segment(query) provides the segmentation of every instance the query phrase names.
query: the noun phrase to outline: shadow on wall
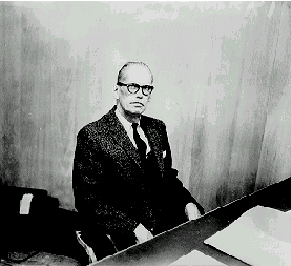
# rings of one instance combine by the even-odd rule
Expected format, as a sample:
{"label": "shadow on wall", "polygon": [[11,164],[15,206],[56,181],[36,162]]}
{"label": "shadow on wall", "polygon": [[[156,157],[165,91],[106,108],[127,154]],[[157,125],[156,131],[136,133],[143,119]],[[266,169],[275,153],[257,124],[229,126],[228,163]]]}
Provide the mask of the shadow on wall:
{"label": "shadow on wall", "polygon": [[[229,182],[225,181],[217,190],[216,193],[216,197],[214,201],[214,206],[216,205],[221,207],[234,201],[242,198],[246,196],[247,196],[255,191],[256,171],[255,173],[251,172],[248,178],[242,178],[243,182],[240,186],[236,185],[236,187],[231,187],[229,186]],[[242,176],[241,172],[233,175],[236,176]]]}
{"label": "shadow on wall", "polygon": [[1,127],[2,127],[2,135],[0,141],[2,152],[0,167],[0,185],[11,185],[16,186],[20,183],[19,178],[20,174],[19,173],[20,166],[19,161],[19,154],[15,146],[15,139],[16,137],[15,126],[12,119],[11,119],[15,111],[18,107],[15,102],[16,102],[16,97],[6,95],[5,99],[2,102],[4,117]]}
{"label": "shadow on wall", "polygon": [[70,174],[72,157],[74,152],[73,145],[76,124],[75,119],[77,106],[81,101],[77,90],[82,86],[83,76],[84,70],[89,66],[85,59],[76,54],[76,57],[70,56],[70,44],[65,40],[50,35],[37,21],[30,9],[15,7],[9,3],[0,3],[0,44],[3,49],[0,54],[0,60],[3,68],[0,72],[0,186],[31,187],[47,189],[48,194],[58,198],[62,206],[72,205],[71,194],[71,179]]}
{"label": "shadow on wall", "polygon": [[[6,37],[2,39],[3,45],[3,51],[1,60],[3,63],[3,69],[1,77],[2,84],[0,89],[3,96],[0,100],[0,109],[2,116],[0,135],[0,185],[17,186],[21,186],[20,166],[22,146],[29,144],[29,140],[32,140],[35,133],[35,123],[26,115],[29,111],[31,99],[32,81],[33,77],[29,74],[30,79],[24,79],[23,74],[17,75],[15,67],[22,69],[22,64],[19,65],[19,61],[22,62],[27,53],[23,33],[22,35],[21,46],[15,38],[15,33],[19,30],[17,26],[20,21],[16,19],[17,15],[11,5],[6,3],[1,5],[2,9],[3,19],[1,27],[1,35]],[[22,13],[21,20],[21,24],[23,28],[27,28],[27,17]],[[19,48],[21,50],[19,53],[15,50]],[[27,136],[28,131],[31,136]]]}

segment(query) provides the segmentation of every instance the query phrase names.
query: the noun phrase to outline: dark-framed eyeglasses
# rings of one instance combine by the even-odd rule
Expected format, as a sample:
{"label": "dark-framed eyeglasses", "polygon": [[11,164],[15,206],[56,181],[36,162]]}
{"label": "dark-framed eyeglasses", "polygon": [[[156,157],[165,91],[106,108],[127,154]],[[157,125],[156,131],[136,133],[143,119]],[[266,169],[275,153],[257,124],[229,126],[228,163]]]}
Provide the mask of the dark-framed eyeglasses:
{"label": "dark-framed eyeglasses", "polygon": [[151,93],[154,87],[150,85],[145,85],[141,86],[141,85],[135,83],[125,84],[121,82],[118,82],[117,85],[122,86],[126,86],[128,91],[132,94],[137,93],[141,88],[142,90],[142,92],[144,96],[149,96]]}

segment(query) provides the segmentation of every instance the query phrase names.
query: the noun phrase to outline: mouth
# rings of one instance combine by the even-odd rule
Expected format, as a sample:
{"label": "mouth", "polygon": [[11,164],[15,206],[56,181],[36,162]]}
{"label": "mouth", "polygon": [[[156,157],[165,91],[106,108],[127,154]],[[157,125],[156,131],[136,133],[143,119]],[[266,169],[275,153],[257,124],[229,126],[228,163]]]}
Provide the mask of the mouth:
{"label": "mouth", "polygon": [[138,102],[131,102],[131,104],[135,105],[144,106],[142,103]]}

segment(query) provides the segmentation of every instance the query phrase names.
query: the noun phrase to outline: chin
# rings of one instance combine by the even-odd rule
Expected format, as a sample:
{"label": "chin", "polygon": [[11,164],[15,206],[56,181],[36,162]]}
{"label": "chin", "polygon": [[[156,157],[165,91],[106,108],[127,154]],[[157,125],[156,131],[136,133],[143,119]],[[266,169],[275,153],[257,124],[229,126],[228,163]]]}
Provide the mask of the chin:
{"label": "chin", "polygon": [[133,114],[138,114],[136,115],[141,114],[142,114],[144,110],[131,110],[133,111],[129,111]]}
{"label": "chin", "polygon": [[130,112],[132,114],[139,115],[143,113],[144,112],[144,108],[131,108],[127,111]]}

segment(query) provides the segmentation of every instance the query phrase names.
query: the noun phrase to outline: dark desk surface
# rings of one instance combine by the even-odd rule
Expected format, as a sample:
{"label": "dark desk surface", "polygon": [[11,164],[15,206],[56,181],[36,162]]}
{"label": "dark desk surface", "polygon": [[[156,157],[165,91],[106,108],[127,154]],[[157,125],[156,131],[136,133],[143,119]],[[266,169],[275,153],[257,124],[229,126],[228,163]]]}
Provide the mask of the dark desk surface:
{"label": "dark desk surface", "polygon": [[92,265],[120,265],[124,266],[133,265],[148,265],[155,266],[168,265],[179,259],[179,258],[195,249],[202,252],[227,265],[232,266],[237,266],[248,265],[236,259],[231,256],[208,245],[204,244],[204,241],[216,232],[223,229],[235,220],[241,216],[244,212],[253,207],[259,205],[267,207],[271,207],[279,210],[286,211],[291,209],[291,195],[290,191],[291,183],[291,178],[263,189],[223,207],[219,208],[207,213],[201,218],[197,220],[188,222],[169,231],[163,233],[153,239],[142,244],[134,246],[99,262],[92,264]]}

